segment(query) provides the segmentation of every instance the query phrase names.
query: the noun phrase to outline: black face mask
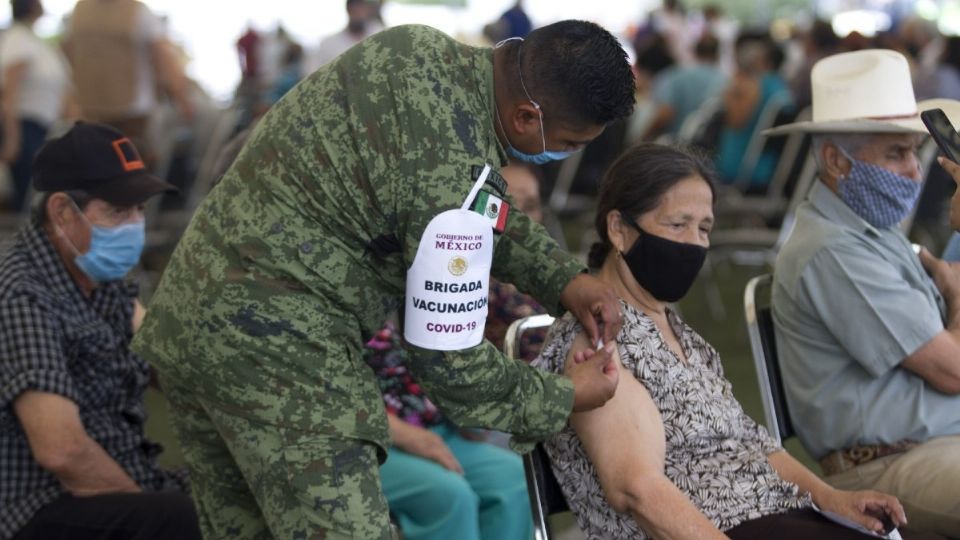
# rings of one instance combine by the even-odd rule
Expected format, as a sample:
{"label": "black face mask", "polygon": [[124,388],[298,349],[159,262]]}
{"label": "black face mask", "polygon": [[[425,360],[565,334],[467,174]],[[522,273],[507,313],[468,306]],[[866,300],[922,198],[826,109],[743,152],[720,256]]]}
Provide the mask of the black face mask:
{"label": "black face mask", "polygon": [[630,249],[622,256],[633,275],[640,285],[658,300],[665,302],[676,302],[685,296],[699,272],[705,260],[707,249],[698,245],[677,242],[645,232],[630,218],[621,213],[623,219],[641,233]]}

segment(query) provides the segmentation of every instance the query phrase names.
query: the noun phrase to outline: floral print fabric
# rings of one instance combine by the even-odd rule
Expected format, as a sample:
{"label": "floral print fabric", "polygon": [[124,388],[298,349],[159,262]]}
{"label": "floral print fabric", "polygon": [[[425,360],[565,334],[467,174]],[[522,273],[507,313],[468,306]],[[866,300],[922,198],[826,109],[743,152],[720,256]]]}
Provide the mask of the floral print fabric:
{"label": "floral print fabric", "polygon": [[[732,386],[724,377],[718,353],[673,312],[668,311],[668,319],[688,360],[682,362],[668,347],[654,321],[640,311],[621,301],[625,321],[618,338],[620,361],[647,390],[660,411],[665,433],[665,475],[720,529],[725,531],[749,520],[811,505],[809,495],[800,495],[798,487],[781,479],[765,457],[780,449],[764,429],[746,415],[732,394]],[[650,538],[630,516],[614,511],[606,501],[595,470],[573,429],[569,426],[544,442],[556,477],[580,527],[589,539],[612,538]],[[545,347],[533,365],[560,374],[571,345],[582,327],[569,315],[554,324]]]}
{"label": "floral print fabric", "polygon": [[392,323],[387,323],[374,337],[367,342],[364,352],[364,359],[376,374],[387,412],[412,425],[428,428],[444,423],[444,418],[438,409],[424,394],[421,386],[415,381],[407,366],[408,354],[402,346],[401,335],[397,332]]}

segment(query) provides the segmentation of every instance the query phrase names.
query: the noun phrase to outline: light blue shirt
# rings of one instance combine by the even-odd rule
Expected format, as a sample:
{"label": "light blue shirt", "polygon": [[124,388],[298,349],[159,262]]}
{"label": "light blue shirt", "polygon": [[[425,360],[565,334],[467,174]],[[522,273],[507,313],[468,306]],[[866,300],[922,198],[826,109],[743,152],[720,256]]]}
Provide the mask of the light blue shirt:
{"label": "light blue shirt", "polygon": [[954,232],[951,237],[941,256],[943,260],[951,262],[960,262],[960,233]]}
{"label": "light blue shirt", "polygon": [[679,66],[668,68],[655,82],[653,99],[656,103],[669,105],[673,110],[673,117],[665,132],[676,135],[688,116],[697,110],[709,99],[721,95],[727,83],[726,77],[720,69],[713,65],[699,63],[688,66]]}
{"label": "light blue shirt", "polygon": [[777,347],[791,419],[805,448],[817,459],[834,450],[863,444],[890,443],[903,439],[922,441],[938,436],[960,433],[960,397],[944,395],[898,364],[944,329],[945,304],[933,282],[926,274],[906,237],[896,226],[877,230],[857,215],[819,180],[798,210],[795,229],[777,257],[772,295]]}

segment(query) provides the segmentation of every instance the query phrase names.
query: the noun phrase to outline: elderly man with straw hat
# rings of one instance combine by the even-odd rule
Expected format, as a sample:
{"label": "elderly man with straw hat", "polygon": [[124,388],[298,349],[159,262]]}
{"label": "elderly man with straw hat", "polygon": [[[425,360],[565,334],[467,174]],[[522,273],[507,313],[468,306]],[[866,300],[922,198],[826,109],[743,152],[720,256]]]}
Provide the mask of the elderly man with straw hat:
{"label": "elderly man with straw hat", "polygon": [[910,526],[960,538],[960,286],[947,279],[932,279],[926,269],[938,267],[939,261],[925,251],[918,256],[898,225],[911,214],[921,190],[924,177],[917,153],[925,131],[918,112],[939,106],[958,123],[960,104],[946,99],[916,103],[906,58],[891,50],[866,50],[829,56],[814,65],[812,76],[813,120],[782,126],[766,133],[775,135],[799,130],[810,133],[819,176],[797,213],[795,229],[777,257],[772,295],[777,344],[791,418],[803,445],[820,461],[828,482],[842,489],[875,489],[896,495],[903,503]]}

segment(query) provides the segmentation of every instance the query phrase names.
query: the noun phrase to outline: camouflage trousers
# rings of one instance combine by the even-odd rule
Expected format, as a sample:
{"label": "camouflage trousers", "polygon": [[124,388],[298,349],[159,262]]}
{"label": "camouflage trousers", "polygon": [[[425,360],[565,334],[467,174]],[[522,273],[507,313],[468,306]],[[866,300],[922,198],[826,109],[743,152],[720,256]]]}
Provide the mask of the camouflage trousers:
{"label": "camouflage trousers", "polygon": [[192,492],[203,536],[206,540],[235,538],[245,540],[392,539],[387,503],[382,495],[376,445],[355,439],[333,438],[253,421],[225,411],[211,402],[164,380],[163,388],[171,406],[175,431],[191,473]]}

